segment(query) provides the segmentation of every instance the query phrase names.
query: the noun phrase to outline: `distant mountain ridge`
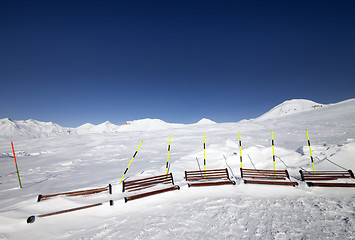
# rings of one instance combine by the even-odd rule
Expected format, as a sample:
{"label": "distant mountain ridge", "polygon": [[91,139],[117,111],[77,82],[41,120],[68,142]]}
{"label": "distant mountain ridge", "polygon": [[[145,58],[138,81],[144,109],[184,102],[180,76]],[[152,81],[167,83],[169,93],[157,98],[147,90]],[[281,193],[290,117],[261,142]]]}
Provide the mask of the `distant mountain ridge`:
{"label": "distant mountain ridge", "polygon": [[[30,137],[34,138],[64,135],[87,134],[92,133],[106,133],[132,131],[153,131],[164,130],[172,128],[180,128],[188,126],[205,126],[212,125],[217,123],[211,120],[204,118],[193,124],[188,124],[168,123],[158,119],[149,119],[151,118],[129,121],[128,121],[122,125],[116,125],[108,121],[97,125],[89,123],[84,124],[76,128],[61,127],[61,126],[52,122],[41,122],[33,119],[25,120],[12,120],[8,118],[0,119],[0,137],[4,138],[17,137]],[[333,104],[320,104],[309,100],[301,99],[294,99],[283,102],[259,117],[252,120],[261,121],[271,119],[275,119],[305,112],[329,107],[341,109],[337,107],[345,104],[350,105],[355,104],[355,99],[351,99],[341,102]]]}
{"label": "distant mountain ridge", "polygon": [[192,124],[183,124],[167,123],[159,119],[144,119],[128,121],[122,125],[116,125],[108,121],[97,125],[89,123],[84,124],[76,128],[61,127],[60,125],[50,122],[41,122],[33,119],[25,120],[12,120],[8,118],[0,119],[0,137],[33,137],[31,138],[45,137],[61,135],[73,135],[77,134],[102,133],[132,131],[150,131],[165,130],[165,129],[182,127],[188,125],[196,125],[217,124],[209,119],[202,118],[199,122]]}
{"label": "distant mountain ridge", "polygon": [[0,119],[0,136],[3,137],[24,136],[25,137],[44,137],[62,135],[67,135],[76,134],[72,128],[61,127],[60,125],[50,122],[41,122],[33,119],[25,120],[12,120],[8,118],[3,118],[5,119]]}

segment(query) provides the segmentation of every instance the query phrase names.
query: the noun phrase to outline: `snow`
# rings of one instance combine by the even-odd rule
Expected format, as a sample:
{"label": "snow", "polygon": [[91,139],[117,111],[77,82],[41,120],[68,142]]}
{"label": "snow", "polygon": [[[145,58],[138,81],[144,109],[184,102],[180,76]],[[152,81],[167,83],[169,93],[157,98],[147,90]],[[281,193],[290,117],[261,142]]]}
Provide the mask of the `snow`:
{"label": "snow", "polygon": [[181,125],[179,124],[170,124],[163,121],[159,119],[152,119],[146,118],[148,119],[143,119],[131,121],[128,121],[120,127],[120,131],[148,131],[165,130],[175,126],[176,127]]}
{"label": "snow", "polygon": [[[180,128],[186,126],[185,124],[167,123],[159,119],[149,119],[149,118],[131,121],[128,121],[122,125],[117,125],[107,121],[103,123],[96,125],[89,123],[84,124],[76,128],[65,128],[51,122],[41,122],[33,119],[22,121],[17,121],[6,118],[4,119],[0,119],[0,138],[10,139],[16,137],[37,138],[42,137],[66,135],[84,134],[95,133],[108,133],[132,131],[148,131],[167,130],[173,128]],[[208,119],[203,118],[196,123],[189,125],[205,125],[216,124],[216,123]]]}
{"label": "snow", "polygon": [[17,120],[12,120],[8,118],[3,118],[5,119],[0,119],[0,137],[4,138],[15,137],[44,137],[60,135],[68,135],[75,133],[69,128],[62,127],[57,124],[50,122],[41,122],[33,119],[16,121]]}
{"label": "snow", "polygon": [[[305,130],[309,131],[316,170],[332,170],[355,169],[355,98],[343,102],[279,117],[232,123],[198,124],[172,124],[156,119],[146,119],[131,121],[127,124],[111,128],[114,124],[107,122],[99,129],[92,130],[97,126],[88,124],[78,128],[91,130],[68,134],[49,135],[46,126],[41,129],[22,131],[14,142],[23,189],[19,189],[16,173],[0,178],[0,239],[210,239],[355,239],[355,188],[310,188],[300,181],[299,169],[312,170]],[[143,142],[125,177],[131,179],[160,175],[165,173],[168,142],[171,134],[170,168],[175,182],[182,189],[123,203],[122,186],[118,182],[141,141]],[[243,167],[272,169],[271,129],[274,133],[276,169],[288,169],[292,180],[299,183],[299,187],[262,185],[246,185],[240,178],[239,163],[238,132],[241,131],[243,154]],[[184,170],[198,170],[198,166],[203,167],[203,134],[206,134],[206,169],[228,168],[230,175],[237,184],[233,186],[221,186],[188,188],[184,176]],[[107,186],[110,182],[113,186],[113,194],[104,193],[74,197],[63,196],[37,203],[37,195],[73,191]],[[14,166],[9,139],[10,135],[0,138],[0,176],[14,172]],[[28,217],[101,202],[102,206],[54,216],[39,218],[32,224],[25,223]],[[18,134],[19,121],[2,119],[6,126]],[[110,199],[114,200],[114,206],[109,205]]]}
{"label": "snow", "polygon": [[108,121],[105,122],[98,125],[94,125],[89,123],[87,123],[78,127],[72,130],[75,132],[79,134],[96,133],[116,132],[119,130],[119,126],[116,125]]}
{"label": "snow", "polygon": [[301,99],[292,99],[294,100],[289,100],[282,103],[278,105],[269,111],[258,118],[256,119],[259,120],[263,120],[281,117],[294,114],[303,112],[320,108],[328,106],[324,104],[320,104],[309,100]]}
{"label": "snow", "polygon": [[217,123],[209,119],[203,118],[201,120],[194,124],[197,125],[206,125],[215,124]]}

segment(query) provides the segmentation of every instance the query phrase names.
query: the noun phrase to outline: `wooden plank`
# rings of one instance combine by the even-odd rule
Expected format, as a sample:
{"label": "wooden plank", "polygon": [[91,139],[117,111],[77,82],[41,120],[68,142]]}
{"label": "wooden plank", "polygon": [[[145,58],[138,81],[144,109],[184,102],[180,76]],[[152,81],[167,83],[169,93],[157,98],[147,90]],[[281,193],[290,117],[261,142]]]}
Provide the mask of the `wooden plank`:
{"label": "wooden plank", "polygon": [[247,176],[243,175],[243,178],[257,178],[264,179],[268,179],[273,180],[271,179],[280,180],[284,180],[287,178],[285,177],[281,177],[265,176],[257,176],[255,175],[251,176]]}
{"label": "wooden plank", "polygon": [[299,184],[296,182],[288,182],[272,181],[266,181],[250,180],[244,180],[244,183],[247,184],[262,184],[279,185],[287,185],[296,186]]}
{"label": "wooden plank", "polygon": [[137,199],[153,195],[161,193],[175,190],[179,190],[180,188],[179,186],[175,185],[174,186],[167,188],[158,190],[145,193],[135,195],[127,197],[124,197],[125,202],[126,202]]}
{"label": "wooden plank", "polygon": [[51,213],[46,214],[38,215],[38,217],[45,217],[59,214],[75,211],[84,209],[93,207],[102,205],[102,203],[96,203],[98,204],[94,204],[81,207],[69,209],[61,211],[59,211]]}
{"label": "wooden plank", "polygon": [[275,173],[273,172],[279,173],[283,173],[287,171],[288,170],[272,170],[256,169],[248,169],[242,168],[242,171],[245,172],[255,172],[259,173],[260,172],[270,172]]}
{"label": "wooden plank", "polygon": [[223,181],[211,182],[205,181],[207,182],[190,183],[188,183],[189,188],[190,187],[201,186],[206,186],[223,185],[233,185],[237,184],[233,181]]}
{"label": "wooden plank", "polygon": [[306,182],[306,184],[310,187],[314,187],[312,186],[319,187],[355,187],[355,183],[334,183],[328,182],[330,183],[326,182]]}
{"label": "wooden plank", "polygon": [[[110,189],[110,185],[108,185],[108,186],[100,188],[84,190],[69,192],[59,193],[55,194],[43,195],[39,195],[37,201],[38,202],[42,201],[47,200],[53,197],[65,195],[66,196],[73,196],[86,195],[98,193],[105,191],[109,191]],[[111,195],[111,192],[110,193]]]}
{"label": "wooden plank", "polygon": [[314,177],[310,178],[308,177],[304,177],[304,181],[313,180],[336,180],[339,178],[333,177]]}
{"label": "wooden plank", "polygon": [[198,180],[207,179],[228,179],[228,177],[226,175],[222,176],[213,176],[205,175],[207,176],[189,177],[185,180],[190,181]]}
{"label": "wooden plank", "polygon": [[224,172],[227,170],[225,169],[212,169],[210,170],[204,170],[198,171],[200,170],[194,171],[186,171],[184,172],[191,173],[198,173],[213,172]]}

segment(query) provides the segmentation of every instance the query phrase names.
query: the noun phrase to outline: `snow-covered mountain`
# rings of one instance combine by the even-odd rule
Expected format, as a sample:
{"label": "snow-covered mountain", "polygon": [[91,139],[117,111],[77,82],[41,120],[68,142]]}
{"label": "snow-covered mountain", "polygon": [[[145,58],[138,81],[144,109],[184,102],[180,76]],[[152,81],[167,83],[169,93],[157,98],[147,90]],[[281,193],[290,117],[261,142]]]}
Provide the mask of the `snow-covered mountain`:
{"label": "snow-covered mountain", "polygon": [[[24,137],[33,137],[31,138],[62,135],[77,134],[102,133],[114,132],[139,131],[155,131],[176,128],[180,128],[186,126],[199,126],[217,124],[217,123],[211,120],[204,118],[193,124],[184,124],[168,123],[159,119],[153,119],[147,118],[138,120],[128,121],[122,125],[116,125],[108,121],[105,122],[98,125],[94,125],[90,123],[84,124],[76,128],[67,128],[51,122],[41,122],[33,119],[27,120],[22,120],[18,121],[5,118],[0,120],[0,137],[15,137],[19,136]],[[339,103],[326,105],[303,99],[294,99],[283,102],[266,113],[255,119],[255,121],[261,121],[271,119],[276,119],[313,110],[318,110],[327,108],[330,106],[342,104],[348,101],[352,102],[352,99]]]}
{"label": "snow-covered mountain", "polygon": [[127,122],[120,126],[120,131],[149,131],[162,130],[176,127],[183,126],[183,124],[178,124],[166,123],[165,121],[158,119],[152,119],[146,118],[148,119],[143,119],[131,121],[127,121]]}
{"label": "snow-covered mountain", "polygon": [[257,120],[263,120],[277,118],[286,116],[294,114],[312,110],[322,108],[328,106],[324,104],[320,104],[313,101],[302,99],[294,99],[292,100],[287,100],[273,108],[271,110],[257,118]]}
{"label": "snow-covered mountain", "polygon": [[203,118],[201,120],[194,124],[195,125],[206,125],[217,124],[217,123],[209,119]]}
{"label": "snow-covered mountain", "polygon": [[25,120],[12,120],[8,118],[3,118],[5,119],[0,119],[0,137],[15,137],[19,136],[28,137],[42,137],[62,135],[66,135],[75,134],[75,132],[71,128],[61,127],[60,125],[50,122],[41,122],[33,119]]}
{"label": "snow-covered mountain", "polygon": [[120,127],[108,121],[98,125],[94,125],[90,123],[87,123],[80,126],[74,129],[78,134],[95,133],[101,133],[112,132],[116,132],[118,131]]}

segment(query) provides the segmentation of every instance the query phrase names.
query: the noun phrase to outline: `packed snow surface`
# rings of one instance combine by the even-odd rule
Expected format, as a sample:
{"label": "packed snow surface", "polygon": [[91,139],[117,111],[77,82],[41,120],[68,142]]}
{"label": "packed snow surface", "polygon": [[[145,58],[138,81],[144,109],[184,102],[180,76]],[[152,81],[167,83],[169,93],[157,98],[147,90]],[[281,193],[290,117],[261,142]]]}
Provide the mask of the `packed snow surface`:
{"label": "packed snow surface", "polygon": [[[19,189],[10,142],[9,135],[0,139],[0,239],[230,239],[355,239],[355,188],[310,188],[300,180],[299,169],[312,170],[306,135],[308,129],[316,170],[334,170],[355,169],[355,99],[289,115],[257,121],[252,120],[232,123],[173,125],[155,120],[129,122],[126,130],[114,129],[110,132],[98,130],[83,131],[79,134],[43,135],[33,138],[32,132],[24,132],[13,140],[23,188]],[[122,186],[119,182],[139,144],[143,142],[125,176],[129,180],[164,174],[166,170],[167,152],[170,134],[171,140],[169,172],[173,173],[175,184],[181,186],[180,190],[147,197],[125,203],[123,198],[127,193],[122,193]],[[288,169],[292,181],[300,183],[298,187],[244,184],[240,176],[239,131],[242,139],[243,168],[273,169],[271,139],[271,129],[274,133],[276,169]],[[236,185],[188,188],[184,175],[184,170],[197,170],[203,167],[203,134],[206,135],[206,169],[227,168]],[[37,195],[66,192],[107,186],[110,182],[113,186],[113,194],[104,193],[73,197],[62,196],[37,203]],[[39,215],[97,203],[104,205],[83,210],[40,218]],[[32,215],[37,216],[35,223],[29,224],[25,220]],[[4,119],[11,124],[14,130],[19,123]],[[147,124],[153,127],[148,131],[141,131]],[[86,125],[81,128],[93,129],[93,125]],[[115,205],[109,206],[109,200],[113,200]]]}

